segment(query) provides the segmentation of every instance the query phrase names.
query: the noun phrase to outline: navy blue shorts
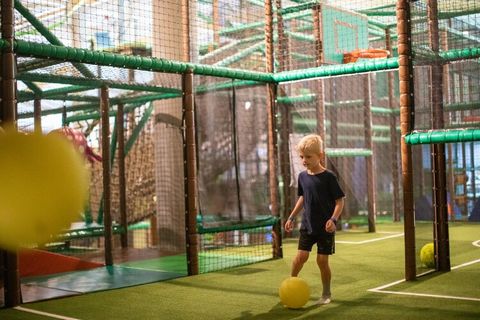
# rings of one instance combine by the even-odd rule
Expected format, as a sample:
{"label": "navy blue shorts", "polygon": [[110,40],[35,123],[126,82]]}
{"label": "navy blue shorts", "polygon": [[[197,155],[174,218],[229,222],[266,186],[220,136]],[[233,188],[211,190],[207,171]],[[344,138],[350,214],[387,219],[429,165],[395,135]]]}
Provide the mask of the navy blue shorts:
{"label": "navy blue shorts", "polygon": [[311,252],[313,245],[317,243],[317,254],[327,255],[331,255],[335,253],[335,233],[324,233],[317,235],[311,235],[304,231],[300,231],[300,236],[298,246],[298,250],[308,251]]}

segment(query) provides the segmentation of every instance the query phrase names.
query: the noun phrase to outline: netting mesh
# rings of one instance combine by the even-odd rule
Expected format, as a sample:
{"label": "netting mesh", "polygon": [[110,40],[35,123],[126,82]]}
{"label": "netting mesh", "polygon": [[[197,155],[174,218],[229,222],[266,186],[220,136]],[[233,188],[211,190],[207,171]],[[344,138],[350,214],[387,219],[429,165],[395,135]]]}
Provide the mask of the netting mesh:
{"label": "netting mesh", "polygon": [[[198,163],[199,195],[199,207],[202,215],[208,223],[209,216],[212,220],[248,221],[255,220],[257,216],[269,215],[269,205],[267,164],[267,142],[265,96],[266,86],[250,86],[241,88],[233,88],[225,90],[211,90],[196,96],[198,144],[199,156]],[[219,82],[214,79],[207,79],[210,87]]]}
{"label": "netting mesh", "polygon": [[[278,101],[287,105],[293,124],[293,132],[291,136],[292,162],[295,174],[291,178],[290,185],[296,187],[296,176],[302,168],[300,161],[292,149],[303,134],[319,132],[319,121],[323,121],[325,129],[325,146],[328,160],[326,166],[338,174],[341,185],[347,194],[345,211],[342,216],[347,226],[353,222],[354,226],[360,221],[356,218],[367,215],[368,210],[367,183],[368,179],[372,179],[375,184],[376,200],[376,215],[392,215],[394,202],[393,193],[394,185],[392,175],[394,161],[399,161],[398,155],[392,160],[391,130],[390,125],[392,113],[388,103],[388,93],[385,87],[386,73],[377,73],[369,76],[363,75],[356,75],[290,84],[281,87],[282,92],[292,94],[280,97]],[[366,161],[369,156],[374,157],[374,169],[370,178],[366,166]],[[323,81],[323,102],[319,100],[318,89],[319,81]],[[366,132],[366,120],[372,123],[372,132]],[[367,139],[372,139],[372,146],[368,146]],[[369,113],[365,112],[368,103]],[[399,137],[396,130],[394,136]]]}
{"label": "netting mesh", "polygon": [[[478,28],[480,3],[476,1],[438,1],[437,7],[420,0],[412,5],[412,44],[415,55],[415,107],[414,130],[443,129],[450,130],[457,129],[478,128],[478,108],[476,107],[479,97],[478,89],[479,81],[478,57],[470,57],[464,54],[478,47]],[[474,208],[477,202],[476,188],[478,171],[478,142],[459,142],[445,145],[447,212],[449,221],[473,221],[476,214]],[[419,183],[414,185],[414,194],[417,220],[419,224],[416,241],[418,250],[434,238],[434,228],[431,223],[434,219],[434,209],[432,205],[435,196],[432,189],[440,187],[435,185],[431,173],[434,168],[432,164],[432,155],[435,150],[429,145],[413,147],[414,167],[414,175],[418,177]],[[443,109],[436,118],[435,111],[440,105]],[[426,267],[417,261],[420,270]]]}
{"label": "netting mesh", "polygon": [[[218,256],[244,253],[249,244],[253,249],[246,262],[271,256],[271,225],[234,230],[207,229],[261,221],[271,215],[271,202],[268,157],[267,85],[237,79],[243,71],[267,72],[284,73],[286,80],[278,85],[274,118],[278,136],[278,175],[283,218],[287,215],[295,200],[296,174],[301,169],[292,148],[300,136],[313,131],[324,135],[328,158],[327,167],[336,172],[347,195],[347,203],[343,216],[346,227],[365,225],[367,214],[398,221],[401,215],[401,195],[399,191],[399,76],[396,70],[352,74],[349,62],[368,62],[374,59],[398,56],[396,0],[306,1],[272,0],[273,35],[267,35],[265,3],[261,1],[233,0],[196,1],[110,0],[67,1],[59,0],[15,0],[14,34],[18,49],[16,71],[19,126],[21,130],[33,130],[34,106],[40,104],[44,133],[68,125],[83,133],[96,153],[102,154],[100,115],[101,87],[107,86],[111,114],[110,123],[112,150],[112,216],[116,228],[121,217],[119,199],[118,152],[114,152],[114,116],[119,103],[125,106],[126,178],[126,205],[129,243],[145,257],[179,256],[182,264],[186,264],[184,147],[185,133],[182,79],[181,74],[189,66],[199,73],[194,82],[198,187],[199,226],[207,228],[198,234],[202,271],[234,265],[229,262],[218,262]],[[480,89],[478,54],[480,1],[446,1],[438,1],[438,13],[433,12],[426,1],[411,1],[415,99],[414,130],[434,129],[432,110],[437,100],[444,106],[441,115],[445,129],[478,128]],[[450,219],[466,221],[480,219],[478,199],[478,142],[448,144],[446,148]],[[90,202],[78,224],[79,230],[70,232],[61,247],[80,249],[99,261],[104,247],[102,224],[103,173],[100,163],[93,163]],[[418,220],[430,221],[432,188],[430,146],[414,146],[413,151],[414,176],[421,182],[415,183],[416,213]],[[304,69],[324,66],[335,67],[339,76],[310,79]],[[120,249],[121,227],[114,230],[114,249]],[[214,70],[235,67],[229,79]],[[266,40],[271,38],[274,50],[272,62]],[[215,256],[215,268],[202,263]],[[417,244],[431,239],[431,228]],[[140,259],[133,254],[115,261]],[[289,76],[296,72],[298,82],[289,82]],[[30,43],[46,46],[29,48]]]}

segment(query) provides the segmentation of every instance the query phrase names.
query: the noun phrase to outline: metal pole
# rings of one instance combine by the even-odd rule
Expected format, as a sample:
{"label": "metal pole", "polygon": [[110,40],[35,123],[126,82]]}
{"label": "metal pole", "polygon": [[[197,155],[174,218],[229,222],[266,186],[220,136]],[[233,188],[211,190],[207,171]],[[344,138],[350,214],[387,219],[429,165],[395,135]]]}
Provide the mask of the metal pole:
{"label": "metal pole", "polygon": [[101,104],[100,102],[101,114],[102,160],[103,178],[103,205],[104,221],[105,263],[108,267],[113,265],[112,244],[112,229],[111,206],[111,191],[110,168],[110,142],[109,113],[108,115],[109,107],[109,94],[107,85],[100,88],[101,98]]}
{"label": "metal pole", "polygon": [[[409,0],[398,0],[396,6],[397,27],[398,41],[397,40],[399,59],[400,103],[400,123],[402,136],[411,132],[413,127],[414,103],[413,70],[411,39],[410,5]],[[416,279],[415,233],[415,223],[413,193],[412,164],[412,158],[411,147],[405,143],[404,139],[401,140],[402,178],[403,185],[405,252],[405,280],[410,281]]]}

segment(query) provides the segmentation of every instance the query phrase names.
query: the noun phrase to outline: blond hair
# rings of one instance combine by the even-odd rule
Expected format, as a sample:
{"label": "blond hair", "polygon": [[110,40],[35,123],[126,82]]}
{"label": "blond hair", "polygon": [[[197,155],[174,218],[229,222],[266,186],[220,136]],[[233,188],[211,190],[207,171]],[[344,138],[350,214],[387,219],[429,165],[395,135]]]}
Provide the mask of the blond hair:
{"label": "blond hair", "polygon": [[318,155],[322,154],[323,150],[323,141],[321,137],[319,135],[315,134],[310,134],[306,136],[305,136],[300,140],[296,146],[296,151],[300,153],[313,153]]}

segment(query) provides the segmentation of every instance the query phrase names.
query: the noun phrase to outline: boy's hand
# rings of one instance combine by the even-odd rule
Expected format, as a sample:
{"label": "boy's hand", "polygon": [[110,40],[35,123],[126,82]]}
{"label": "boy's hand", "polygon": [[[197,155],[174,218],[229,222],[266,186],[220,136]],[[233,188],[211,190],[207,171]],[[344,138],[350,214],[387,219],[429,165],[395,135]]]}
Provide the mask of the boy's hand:
{"label": "boy's hand", "polygon": [[287,218],[287,222],[286,222],[284,227],[286,232],[291,232],[293,230],[294,224],[292,220],[288,219]]}
{"label": "boy's hand", "polygon": [[332,233],[336,231],[336,225],[334,221],[330,219],[326,222],[325,229],[326,231],[330,233]]}

